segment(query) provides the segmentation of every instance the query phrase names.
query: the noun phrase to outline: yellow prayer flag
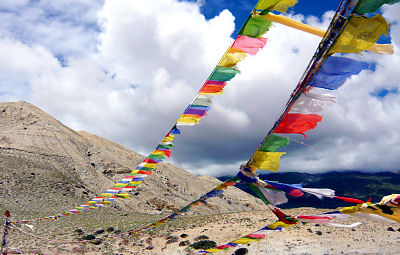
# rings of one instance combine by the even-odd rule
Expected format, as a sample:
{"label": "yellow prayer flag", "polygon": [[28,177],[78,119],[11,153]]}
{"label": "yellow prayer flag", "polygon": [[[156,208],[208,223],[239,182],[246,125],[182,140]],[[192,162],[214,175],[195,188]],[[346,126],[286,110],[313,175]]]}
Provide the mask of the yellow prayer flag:
{"label": "yellow prayer flag", "polygon": [[146,163],[143,167],[151,168],[155,168],[156,167],[158,163]]}
{"label": "yellow prayer flag", "polygon": [[[154,150],[151,154],[164,156],[166,154],[162,151]],[[132,171],[132,173],[136,173],[140,170],[136,170],[136,172]]]}
{"label": "yellow prayer flag", "polygon": [[178,125],[194,125],[198,124],[201,118],[201,117],[196,118],[194,117],[187,117],[182,115],[177,122]]}
{"label": "yellow prayer flag", "polygon": [[216,253],[224,250],[213,248],[211,248],[204,251],[211,253]]}
{"label": "yellow prayer flag", "polygon": [[337,53],[358,53],[369,49],[374,46],[374,45],[382,34],[388,34],[389,26],[385,19],[379,14],[378,14],[371,18],[363,16],[359,16],[351,15],[348,21],[346,26],[338,38],[330,52],[330,54]]}
{"label": "yellow prayer flag", "polygon": [[288,8],[294,6],[297,2],[299,0],[260,0],[258,4],[256,5],[255,9],[259,9],[262,10],[266,9],[279,11],[282,12],[286,12]]}
{"label": "yellow prayer flag", "polygon": [[131,199],[131,197],[126,193],[118,193],[120,194],[115,194],[115,196],[125,199]]}
{"label": "yellow prayer flag", "polygon": [[228,52],[223,58],[220,63],[220,66],[227,67],[229,68],[234,66],[239,62],[243,60],[247,57],[247,54],[243,52],[232,52],[234,53]]}
{"label": "yellow prayer flag", "polygon": [[141,181],[130,181],[129,184],[140,184],[143,182]]}
{"label": "yellow prayer flag", "polygon": [[100,196],[105,197],[110,197],[114,194],[107,193],[103,193],[101,194],[100,195]]}
{"label": "yellow prayer flag", "polygon": [[297,224],[287,224],[281,221],[276,221],[278,222],[273,223],[268,226],[268,228],[274,230],[279,227],[283,228],[290,227],[295,225]]}
{"label": "yellow prayer flag", "polygon": [[287,154],[284,152],[272,152],[256,151],[251,158],[249,166],[252,167],[259,169],[268,170],[275,172],[279,169],[280,162],[280,158],[283,154]]}
{"label": "yellow prayer flag", "polygon": [[387,211],[383,211],[381,207],[377,206],[380,204],[373,204],[369,202],[350,207],[346,207],[338,211],[342,212],[340,213],[349,214],[353,214],[359,212],[367,214],[374,214],[397,222],[400,223],[400,208],[394,207],[389,207],[391,208]]}
{"label": "yellow prayer flag", "polygon": [[117,183],[112,187],[124,187],[128,185],[125,183]]}
{"label": "yellow prayer flag", "polygon": [[172,142],[174,138],[174,135],[168,135],[170,136],[166,136],[162,141],[163,142]]}
{"label": "yellow prayer flag", "polygon": [[260,239],[255,239],[243,237],[243,238],[238,239],[234,241],[232,241],[232,243],[241,244],[247,244],[251,243],[255,241],[260,241]]}

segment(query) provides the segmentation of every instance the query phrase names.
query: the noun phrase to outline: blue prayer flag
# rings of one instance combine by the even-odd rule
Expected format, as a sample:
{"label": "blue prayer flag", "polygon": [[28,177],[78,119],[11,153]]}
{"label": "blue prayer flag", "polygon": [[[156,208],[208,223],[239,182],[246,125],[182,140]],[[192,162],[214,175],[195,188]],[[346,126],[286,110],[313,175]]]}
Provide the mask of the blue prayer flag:
{"label": "blue prayer flag", "polygon": [[308,85],[310,86],[323,88],[331,90],[335,90],[344,84],[345,80],[351,76],[359,73],[363,70],[368,68],[368,63],[361,61],[354,60],[349,58],[341,57],[329,56],[322,66],[314,77]]}

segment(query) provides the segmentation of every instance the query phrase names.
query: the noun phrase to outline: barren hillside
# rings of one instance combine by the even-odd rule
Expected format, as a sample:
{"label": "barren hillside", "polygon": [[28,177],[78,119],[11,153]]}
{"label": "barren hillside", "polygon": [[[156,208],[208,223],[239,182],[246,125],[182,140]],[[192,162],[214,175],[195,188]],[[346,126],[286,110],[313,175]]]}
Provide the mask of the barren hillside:
{"label": "barren hillside", "polygon": [[[144,157],[125,147],[84,131],[77,132],[67,127],[38,108],[26,102],[21,101],[14,103],[0,103],[0,195],[1,210],[7,208],[13,212],[14,216],[21,215],[28,217],[37,217],[55,213],[72,208],[106,189],[138,165]],[[174,208],[182,206],[215,187],[220,181],[212,177],[197,177],[171,164],[162,163],[148,179],[132,195],[133,199],[120,202],[115,205],[122,210],[127,210],[148,213],[167,212]],[[202,206],[197,209],[206,213],[216,213],[249,210],[262,208],[261,203],[256,199],[235,188],[231,188],[222,197],[214,198],[210,201],[213,206]]]}

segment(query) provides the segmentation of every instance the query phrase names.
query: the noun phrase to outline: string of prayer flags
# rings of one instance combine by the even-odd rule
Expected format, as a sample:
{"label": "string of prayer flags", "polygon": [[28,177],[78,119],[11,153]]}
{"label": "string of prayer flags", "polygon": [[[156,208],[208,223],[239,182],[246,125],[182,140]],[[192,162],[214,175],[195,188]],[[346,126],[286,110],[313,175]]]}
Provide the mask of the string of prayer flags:
{"label": "string of prayer flags", "polygon": [[177,210],[172,214],[166,217],[148,225],[140,228],[136,230],[131,230],[130,233],[139,233],[140,231],[153,228],[165,223],[173,219],[177,216],[181,215],[186,212],[190,210],[194,207],[203,204],[205,204],[208,199],[214,197],[215,197],[223,193],[225,189],[226,189],[231,186],[233,186],[240,182],[240,179],[236,177],[233,177],[224,182],[220,184],[212,190],[205,194],[201,196],[196,200],[192,202],[178,210]]}
{"label": "string of prayer flags", "polygon": [[400,1],[400,0],[359,0],[357,5],[354,10],[354,12],[361,15],[367,13],[373,13],[377,11],[382,5],[387,4],[392,4],[399,3]]}
{"label": "string of prayer flags", "polygon": [[303,133],[309,130],[313,129],[317,126],[318,122],[322,121],[322,116],[315,114],[303,114],[291,113],[287,113],[273,132],[276,133],[294,133],[301,134],[305,137],[307,136]]}
{"label": "string of prayer flags", "polygon": [[346,80],[348,78],[352,75],[359,74],[363,70],[368,68],[368,63],[361,61],[357,61],[349,58],[343,57],[330,56],[323,64],[317,73],[312,81],[308,84],[309,86],[323,88],[331,90],[335,90],[342,86]]}
{"label": "string of prayer flags", "polygon": [[363,223],[360,222],[356,222],[351,224],[340,224],[331,222],[335,219],[340,221],[344,221],[348,220],[349,216],[349,215],[341,213],[338,211],[330,211],[332,212],[321,213],[323,214],[311,215],[300,215],[296,216],[296,219],[303,223],[307,223],[326,224],[331,226],[340,227],[351,228],[359,225]]}
{"label": "string of prayer flags", "polygon": [[330,52],[331,53],[359,53],[366,50],[370,48],[378,41],[379,37],[383,34],[388,35],[389,26],[385,19],[379,14],[378,14],[371,18],[365,16],[361,16],[351,15],[348,21],[346,26],[338,38],[336,42]]}
{"label": "string of prayer flags", "polygon": [[201,255],[209,254],[213,254],[217,253],[221,251],[226,251],[230,249],[231,248],[235,248],[255,242],[265,238],[269,235],[281,231],[283,227],[287,227],[288,225],[281,222],[276,222],[274,223],[266,226],[256,231],[232,241],[229,242],[225,244],[216,246],[216,247],[204,250],[201,250],[194,253],[190,253],[190,254]]}
{"label": "string of prayer flags", "polygon": [[[206,82],[200,90],[198,95],[179,118],[175,125],[186,126],[190,126],[197,125],[210,108],[212,101],[212,96],[222,94],[227,81],[229,81],[237,75],[240,71],[235,68],[236,64],[243,60],[247,57],[247,54],[254,55],[262,48],[266,45],[267,39],[261,36],[266,33],[271,25],[271,21],[268,20],[261,16],[259,12],[253,11],[247,20],[245,24],[240,30],[239,34],[231,46],[224,55]],[[280,0],[268,1],[262,0],[254,10],[266,7],[272,10],[284,11],[289,7],[294,5],[297,1]],[[268,10],[262,12],[265,14]]]}
{"label": "string of prayer flags", "polygon": [[265,170],[269,170],[275,172],[279,169],[280,161],[280,157],[285,154],[287,153],[283,152],[272,152],[256,151],[253,155],[248,163],[249,167],[259,169]]}

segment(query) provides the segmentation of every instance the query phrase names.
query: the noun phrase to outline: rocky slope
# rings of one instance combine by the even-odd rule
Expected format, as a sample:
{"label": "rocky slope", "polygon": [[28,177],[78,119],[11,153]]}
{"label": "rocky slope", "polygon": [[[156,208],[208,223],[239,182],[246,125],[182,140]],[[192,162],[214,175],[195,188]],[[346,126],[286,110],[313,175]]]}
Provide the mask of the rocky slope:
{"label": "rocky slope", "polygon": [[[38,108],[26,102],[0,103],[0,210],[7,209],[13,212],[15,216],[35,217],[57,213],[64,210],[71,209],[78,204],[87,200],[111,186],[138,165],[144,157],[125,147],[84,131],[77,132],[67,127]],[[120,202],[113,206],[121,210],[127,210],[145,213],[169,212],[174,208],[178,208],[197,198],[202,194],[216,186],[220,181],[212,177],[197,177],[171,164],[162,163],[148,179],[132,195],[133,199]],[[205,213],[218,213],[257,209],[262,208],[261,202],[249,195],[235,188],[231,188],[221,197],[212,199],[215,206],[202,206],[197,209]]]}

